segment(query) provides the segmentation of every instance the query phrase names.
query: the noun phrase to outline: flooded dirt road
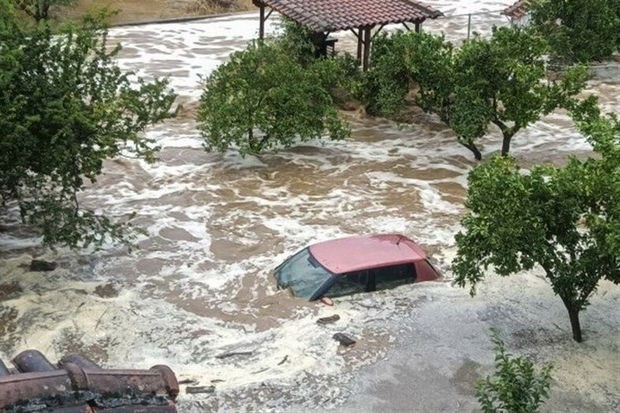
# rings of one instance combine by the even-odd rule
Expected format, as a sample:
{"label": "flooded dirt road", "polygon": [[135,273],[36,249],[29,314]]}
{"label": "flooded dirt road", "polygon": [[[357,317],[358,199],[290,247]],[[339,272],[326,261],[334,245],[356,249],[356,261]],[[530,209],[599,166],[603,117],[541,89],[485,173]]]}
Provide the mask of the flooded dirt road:
{"label": "flooded dirt road", "polygon": [[[60,268],[48,274],[26,271],[38,241],[14,230],[10,222],[1,234],[0,358],[7,359],[26,348],[37,348],[54,358],[71,351],[82,352],[106,366],[146,367],[165,362],[189,385],[214,386],[214,394],[180,395],[180,411],[295,411],[324,410],[343,405],[351,411],[470,411],[474,408],[473,381],[489,372],[493,358],[486,332],[491,325],[501,329],[511,351],[556,364],[550,411],[615,411],[620,387],[618,289],[604,283],[582,320],[586,342],[580,346],[571,342],[566,311],[536,270],[508,279],[489,279],[474,300],[450,283],[448,265],[454,253],[453,236],[458,231],[466,189],[466,174],[475,163],[468,151],[455,143],[454,135],[431,116],[420,115],[416,125],[404,126],[346,111],[353,133],[347,142],[312,142],[287,150],[244,159],[233,153],[206,154],[191,116],[201,92],[199,80],[225,60],[231,51],[242,49],[257,32],[257,16],[253,13],[184,23],[115,28],[110,36],[125,45],[119,63],[145,77],[168,76],[184,107],[180,117],[147,131],[162,147],[159,162],[151,165],[125,157],[107,162],[104,175],[83,196],[84,204],[122,218],[136,211],[136,223],[147,231],[134,254],[111,246],[98,253],[60,251],[44,256],[59,261]],[[304,245],[338,236],[397,231],[420,241],[447,275],[444,281],[406,286],[393,290],[337,299],[334,307],[304,302],[276,289],[269,271]],[[542,162],[560,163],[570,154],[587,154],[590,149],[563,114],[555,113],[515,136],[512,153],[526,166]],[[497,10],[509,2],[494,1],[464,2],[446,0],[429,3],[450,15],[478,10]],[[468,32],[463,16],[426,23],[424,29],[458,39]],[[592,81],[590,85],[608,111],[618,112],[620,83]],[[334,332],[344,332],[357,339],[357,345],[345,349],[332,339]],[[483,144],[486,157],[499,149],[499,133],[491,132]],[[316,325],[316,318],[338,314],[340,321],[328,326]],[[477,27],[507,21],[496,13]],[[342,36],[338,47],[354,44],[348,36]]]}

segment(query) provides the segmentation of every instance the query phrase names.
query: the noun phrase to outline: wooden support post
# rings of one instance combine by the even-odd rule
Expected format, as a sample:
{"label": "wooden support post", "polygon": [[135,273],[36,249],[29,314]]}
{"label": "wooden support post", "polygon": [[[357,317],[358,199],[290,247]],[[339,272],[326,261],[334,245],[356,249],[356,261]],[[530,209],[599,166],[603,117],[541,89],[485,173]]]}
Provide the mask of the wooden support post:
{"label": "wooden support post", "polygon": [[259,39],[263,39],[264,38],[265,20],[265,5],[261,2],[259,6],[259,22],[260,20],[259,27]]}
{"label": "wooden support post", "polygon": [[415,25],[415,32],[420,33],[421,29],[421,24],[420,22],[416,22]]}
{"label": "wooden support post", "polygon": [[363,46],[363,71],[367,70],[369,65],[369,61],[371,42],[371,29],[372,28],[368,27],[364,29]]}
{"label": "wooden support post", "polygon": [[363,38],[363,32],[361,28],[358,29],[357,42],[358,40],[357,49],[357,59],[360,64],[362,61]]}

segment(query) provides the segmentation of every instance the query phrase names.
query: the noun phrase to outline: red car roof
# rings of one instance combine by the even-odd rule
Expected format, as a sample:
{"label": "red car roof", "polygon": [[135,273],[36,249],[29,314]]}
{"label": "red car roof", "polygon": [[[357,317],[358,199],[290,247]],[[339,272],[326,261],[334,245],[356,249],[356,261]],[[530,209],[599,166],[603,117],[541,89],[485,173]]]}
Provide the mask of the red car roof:
{"label": "red car roof", "polygon": [[391,265],[410,263],[426,259],[426,255],[420,246],[412,240],[400,234],[383,234],[377,235],[355,236],[322,242],[309,246],[310,252],[318,262],[334,274],[341,274],[359,270],[375,268]]}

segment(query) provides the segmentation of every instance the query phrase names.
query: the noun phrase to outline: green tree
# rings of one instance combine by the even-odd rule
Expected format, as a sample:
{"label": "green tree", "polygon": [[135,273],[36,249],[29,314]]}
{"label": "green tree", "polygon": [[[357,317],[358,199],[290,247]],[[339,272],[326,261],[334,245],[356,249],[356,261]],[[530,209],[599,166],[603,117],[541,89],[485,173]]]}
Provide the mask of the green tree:
{"label": "green tree", "polygon": [[279,22],[280,33],[272,40],[280,46],[286,53],[297,57],[301,64],[309,64],[315,60],[318,50],[317,46],[314,42],[317,36],[308,28],[285,16],[282,16]]}
{"label": "green tree", "polygon": [[599,156],[582,161],[572,157],[564,168],[535,167],[528,173],[523,173],[512,158],[494,158],[491,162],[476,167],[468,177],[469,187],[466,205],[471,211],[461,220],[464,230],[456,235],[457,255],[452,264],[458,286],[471,285],[471,295],[475,294],[476,284],[482,280],[490,266],[498,275],[505,276],[537,266],[542,268],[555,293],[560,297],[568,312],[574,340],[583,341],[578,312],[586,308],[601,279],[607,279],[616,284],[620,282],[620,123],[615,116],[603,117],[591,106],[592,100],[582,105],[573,108],[573,115],[582,132],[586,135]]}
{"label": "green tree", "polygon": [[363,99],[370,113],[392,116],[399,113],[408,104],[407,97],[412,89],[415,95],[414,102],[426,112],[434,113],[455,132],[459,143],[471,150],[478,161],[482,157],[475,141],[488,133],[489,125],[495,125],[501,132],[503,137],[501,149],[502,156],[509,153],[512,138],[522,129],[559,107],[567,106],[573,97],[585,87],[586,71],[581,67],[569,69],[554,80],[546,78],[548,69],[545,54],[548,50],[545,40],[519,28],[495,28],[491,39],[475,38],[464,43],[462,47],[455,48],[441,37],[424,33],[398,32],[391,36],[379,37],[374,43],[372,68],[368,73]]}
{"label": "green tree", "polygon": [[602,60],[608,58],[620,48],[620,2],[616,0],[544,0],[531,3],[532,26],[547,39],[551,46],[555,56],[565,61],[586,63],[593,60]]}
{"label": "green tree", "polygon": [[492,377],[477,381],[476,386],[476,394],[483,413],[535,413],[543,402],[547,398],[551,380],[550,372],[552,368],[549,364],[545,365],[537,372],[532,361],[523,357],[515,357],[506,351],[505,344],[501,339],[497,330],[491,329],[491,337],[495,351],[495,371]]}
{"label": "green tree", "polygon": [[343,81],[343,70],[337,61],[322,58],[302,66],[296,57],[286,52],[276,44],[259,43],[249,45],[247,49],[232,54],[229,61],[218,68],[206,80],[198,115],[199,127],[205,139],[205,150],[225,151],[234,145],[241,155],[256,154],[266,149],[291,146],[296,142],[327,136],[332,139],[344,139],[349,133],[347,125],[340,117],[330,91]]}
{"label": "green tree", "polygon": [[13,0],[13,1],[17,7],[38,22],[49,19],[50,8],[66,6],[76,2],[76,0]]}
{"label": "green tree", "polygon": [[114,222],[105,215],[81,208],[78,197],[87,181],[94,182],[102,170],[104,160],[123,154],[154,160],[156,143],[140,134],[148,125],[172,116],[170,109],[175,97],[167,88],[167,82],[160,79],[148,84],[139,78],[134,85],[130,80],[131,73],[123,73],[114,60],[121,46],[109,47],[105,29],[95,20],[89,19],[80,27],[68,27],[58,35],[44,22],[28,32],[19,27],[14,9],[8,0],[0,0],[0,204],[5,208],[19,207],[23,222],[40,230],[46,245],[64,245],[74,248],[92,244],[99,246],[108,239],[127,243],[133,233],[121,222]]}

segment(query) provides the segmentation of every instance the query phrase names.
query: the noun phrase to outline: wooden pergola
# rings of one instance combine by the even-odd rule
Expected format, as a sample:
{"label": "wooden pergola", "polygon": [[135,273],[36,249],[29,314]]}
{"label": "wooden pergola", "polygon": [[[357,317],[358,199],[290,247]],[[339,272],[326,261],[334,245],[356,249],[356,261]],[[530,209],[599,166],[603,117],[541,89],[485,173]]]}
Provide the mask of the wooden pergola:
{"label": "wooden pergola", "polygon": [[[321,35],[325,41],[330,33],[349,30],[357,37],[357,58],[365,71],[368,67],[371,43],[375,35],[388,24],[403,24],[407,29],[411,29],[409,25],[413,25],[416,31],[420,31],[421,24],[427,19],[434,19],[443,15],[440,11],[420,2],[411,0],[252,0],[259,9],[259,38],[263,39],[265,22],[274,10],[283,15],[307,27],[315,33]],[[371,31],[378,28],[373,35]]]}
{"label": "wooden pergola", "polygon": [[530,8],[531,0],[520,0],[509,6],[504,9],[501,13],[509,18],[513,21],[518,20],[524,17],[528,13]]}

